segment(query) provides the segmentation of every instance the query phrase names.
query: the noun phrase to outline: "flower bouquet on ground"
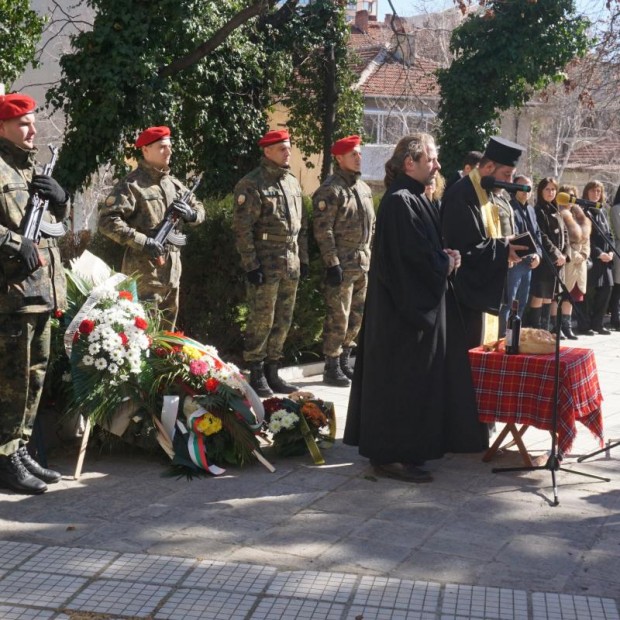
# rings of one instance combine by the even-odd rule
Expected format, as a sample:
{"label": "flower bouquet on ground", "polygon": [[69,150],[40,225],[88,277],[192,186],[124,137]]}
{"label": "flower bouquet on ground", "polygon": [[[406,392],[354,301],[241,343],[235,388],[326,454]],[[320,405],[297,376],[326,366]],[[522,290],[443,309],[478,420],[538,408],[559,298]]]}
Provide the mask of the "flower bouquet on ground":
{"label": "flower bouquet on ground", "polygon": [[263,418],[263,405],[236,367],[221,360],[215,348],[201,344],[177,332],[161,332],[153,335],[152,355],[150,362],[152,375],[150,391],[153,399],[163,399],[161,418],[155,418],[159,433],[158,440],[172,460],[175,467],[189,475],[206,471],[214,475],[223,473],[225,464],[241,466],[256,457],[271,471],[275,469],[261,456],[257,434],[261,427]]}
{"label": "flower bouquet on ground", "polygon": [[109,277],[101,284],[95,286],[75,273],[67,271],[70,294],[70,310],[73,318],[64,335],[65,350],[71,363],[71,373],[73,396],[68,410],[78,410],[92,421],[105,427],[110,425],[116,412],[129,401],[137,403],[144,401],[143,383],[149,372],[148,358],[150,353],[152,323],[145,309],[136,299],[136,289],[134,281],[120,274]]}
{"label": "flower bouquet on ground", "polygon": [[336,421],[333,403],[329,403],[315,398],[310,392],[295,392],[287,398],[272,397],[263,401],[265,416],[263,427],[264,433],[271,438],[273,449],[280,456],[298,456],[309,452],[315,465],[323,465],[325,461],[321,453],[321,448],[331,447],[335,441],[336,429]]}

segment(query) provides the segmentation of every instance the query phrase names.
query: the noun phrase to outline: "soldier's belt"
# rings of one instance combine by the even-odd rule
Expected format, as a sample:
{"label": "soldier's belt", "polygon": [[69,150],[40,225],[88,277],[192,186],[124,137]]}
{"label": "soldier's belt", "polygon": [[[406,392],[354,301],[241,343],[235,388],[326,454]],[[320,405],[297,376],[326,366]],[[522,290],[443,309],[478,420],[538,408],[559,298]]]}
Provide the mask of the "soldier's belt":
{"label": "soldier's belt", "polygon": [[274,234],[270,233],[259,233],[255,240],[262,241],[285,243],[289,244],[295,242],[297,238],[296,236],[291,236]]}
{"label": "soldier's belt", "polygon": [[351,248],[361,250],[370,250],[370,247],[368,243],[359,243],[349,242],[341,240],[337,240],[336,243],[337,247]]}

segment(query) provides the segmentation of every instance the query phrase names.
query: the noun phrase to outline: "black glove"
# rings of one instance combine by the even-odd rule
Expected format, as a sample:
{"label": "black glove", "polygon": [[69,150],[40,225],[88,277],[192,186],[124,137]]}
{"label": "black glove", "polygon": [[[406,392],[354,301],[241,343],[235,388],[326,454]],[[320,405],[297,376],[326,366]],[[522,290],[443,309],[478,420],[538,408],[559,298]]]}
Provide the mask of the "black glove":
{"label": "black glove", "polygon": [[197,218],[197,213],[186,203],[181,200],[175,200],[172,204],[172,208],[179,214],[184,221],[189,222],[194,222]]}
{"label": "black glove", "polygon": [[147,238],[144,246],[144,250],[154,259],[155,259],[164,254],[164,248],[162,244],[157,241],[153,238]]}
{"label": "black glove", "polygon": [[258,268],[246,273],[247,280],[252,284],[257,285],[261,285],[264,283],[265,279],[262,267]]}
{"label": "black glove", "polygon": [[36,244],[29,239],[22,237],[21,243],[18,252],[20,258],[24,264],[28,274],[33,273],[41,264],[40,258]]}
{"label": "black glove", "polygon": [[300,266],[300,278],[303,279],[307,279],[309,276],[309,265],[306,263],[301,263]]}
{"label": "black glove", "polygon": [[47,200],[53,205],[60,205],[66,203],[68,199],[68,193],[50,176],[39,174],[34,175],[30,184],[30,189],[32,193],[37,193],[42,199]]}
{"label": "black glove", "polygon": [[339,286],[343,281],[343,271],[340,265],[337,265],[327,268],[326,273],[326,279],[327,283],[331,286]]}

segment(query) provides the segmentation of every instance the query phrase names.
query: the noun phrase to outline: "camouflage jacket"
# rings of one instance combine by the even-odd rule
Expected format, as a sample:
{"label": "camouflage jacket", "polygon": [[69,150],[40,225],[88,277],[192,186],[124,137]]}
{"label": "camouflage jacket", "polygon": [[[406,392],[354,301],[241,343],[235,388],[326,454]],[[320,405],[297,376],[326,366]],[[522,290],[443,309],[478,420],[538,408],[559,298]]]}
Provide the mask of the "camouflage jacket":
{"label": "camouflage jacket", "polygon": [[492,194],[491,199],[498,209],[498,214],[500,225],[501,236],[506,237],[513,235],[517,233],[513,208],[506,193],[503,191],[499,194]]}
{"label": "camouflage jacket", "polygon": [[[21,244],[20,227],[31,198],[28,187],[33,175],[39,171],[35,162],[36,150],[24,150],[4,138],[0,138],[0,314],[43,313],[57,309],[62,310],[66,308],[66,282],[57,239],[43,237],[39,244],[39,251],[44,265],[28,276],[24,274],[21,263],[15,255]],[[69,202],[47,209],[44,219],[52,224],[68,218],[70,207]]]}
{"label": "camouflage jacket", "polygon": [[234,188],[233,230],[236,238],[236,246],[241,258],[242,267],[247,272],[262,267],[265,274],[298,278],[300,273],[300,263],[308,264],[307,225],[307,215],[303,205],[301,188],[295,176],[286,169],[278,166],[264,157],[259,166],[240,180]]}
{"label": "camouflage jacket", "polygon": [[346,172],[336,167],[333,175],[327,178],[313,195],[313,225],[314,235],[319,247],[326,268],[340,264],[344,270],[359,270],[368,271],[370,262],[370,251],[375,223],[375,215],[372,194],[368,185],[361,180],[359,174]]}
{"label": "camouflage jacket", "polygon": [[[148,237],[152,236],[161,222],[169,205],[176,199],[181,199],[188,189],[167,171],[157,170],[142,159],[135,170],[122,180],[117,183],[99,209],[99,231],[119,244],[126,245],[131,249],[141,252]],[[189,203],[198,218],[189,225],[194,226],[203,223],[205,216],[204,206],[192,195]],[[178,251],[179,247],[167,244],[168,251]],[[175,231],[179,232],[183,222],[179,217]]]}

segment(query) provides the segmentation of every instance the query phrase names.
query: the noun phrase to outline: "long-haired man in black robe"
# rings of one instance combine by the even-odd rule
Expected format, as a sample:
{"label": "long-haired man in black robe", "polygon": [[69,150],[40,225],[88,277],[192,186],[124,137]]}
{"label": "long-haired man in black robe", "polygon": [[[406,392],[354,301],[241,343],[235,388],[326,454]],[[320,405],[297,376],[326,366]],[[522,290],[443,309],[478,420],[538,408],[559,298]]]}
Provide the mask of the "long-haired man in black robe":
{"label": "long-haired man in black robe", "polygon": [[401,138],[386,166],[385,183],[387,190],[379,206],[364,318],[357,355],[343,443],[359,446],[360,454],[369,458],[378,474],[413,482],[427,482],[432,480],[430,473],[420,467],[426,460],[441,458],[446,452],[480,452],[488,446],[487,430],[479,423],[467,352],[463,346],[451,346],[450,329],[460,329],[448,278],[460,265],[460,252],[443,247],[438,212],[424,195],[424,189],[440,170],[434,139],[429,134],[416,134]]}

